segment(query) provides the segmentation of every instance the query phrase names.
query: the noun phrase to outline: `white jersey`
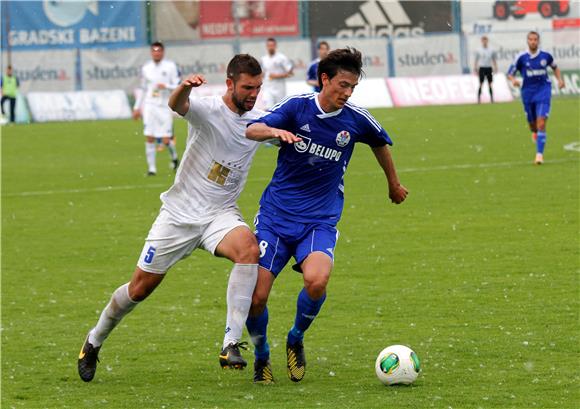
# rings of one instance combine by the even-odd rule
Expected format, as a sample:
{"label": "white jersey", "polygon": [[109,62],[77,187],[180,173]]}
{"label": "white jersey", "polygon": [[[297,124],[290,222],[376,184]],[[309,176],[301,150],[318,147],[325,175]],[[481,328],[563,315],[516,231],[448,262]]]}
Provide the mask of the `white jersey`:
{"label": "white jersey", "polygon": [[[180,84],[180,77],[177,65],[172,61],[163,59],[158,64],[151,60],[142,66],[140,77],[141,82],[140,85],[141,91],[136,100],[134,108],[139,110],[143,104],[167,107],[170,94]],[[158,84],[162,84],[166,87],[163,89],[159,88]]]}
{"label": "white jersey", "polygon": [[268,54],[262,57],[260,62],[264,73],[264,80],[262,88],[264,92],[271,92],[284,98],[286,95],[286,82],[285,78],[275,79],[270,79],[269,74],[285,74],[291,71],[293,66],[291,61],[282,53],[277,52],[273,55]]}
{"label": "white jersey", "polygon": [[187,146],[176,175],[174,183],[169,190],[161,194],[162,208],[168,210],[174,218],[184,223],[198,223],[209,222],[225,210],[237,208],[236,202],[245,184],[253,156],[259,146],[258,142],[246,138],[245,133],[248,121],[261,117],[265,112],[255,109],[245,113],[241,116],[231,111],[225,104],[221,96],[189,97],[190,109],[183,117],[189,122]]}
{"label": "white jersey", "polygon": [[476,51],[475,58],[475,64],[479,67],[483,67],[485,68],[492,67],[492,61],[496,60],[496,52],[492,48],[488,47],[486,48],[482,47]]}

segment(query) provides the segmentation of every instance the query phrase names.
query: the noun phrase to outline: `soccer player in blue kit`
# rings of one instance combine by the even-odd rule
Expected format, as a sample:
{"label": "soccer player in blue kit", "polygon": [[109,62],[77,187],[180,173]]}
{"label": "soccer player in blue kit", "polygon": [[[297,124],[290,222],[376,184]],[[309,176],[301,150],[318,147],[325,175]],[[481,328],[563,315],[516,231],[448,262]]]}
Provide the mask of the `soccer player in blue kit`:
{"label": "soccer player in blue kit", "polygon": [[362,55],[353,48],[332,50],[319,64],[318,79],[322,87],[320,92],[289,97],[277,104],[264,116],[251,122],[246,131],[247,138],[259,141],[277,138],[281,143],[276,170],[260,201],[260,208],[255,221],[256,233],[260,251],[258,278],[246,327],[255,346],[254,383],[273,383],[266,332],[268,320],[267,300],[275,278],[293,256],[296,261],[295,270],[303,273],[304,287],[298,295],[295,323],[287,335],[287,369],[289,378],[296,383],[304,378],[306,363],[302,338],[320,310],[326,298],[326,288],[333,265],[334,250],[338,235],[337,225],[343,209],[344,187],[343,177],[357,141],[369,145],[386,176],[391,200],[397,204],[404,202],[408,192],[400,183],[387,145],[393,144],[386,132],[369,112],[348,102],[362,74]]}
{"label": "soccer player in blue kit", "polygon": [[530,31],[527,36],[528,50],[519,54],[509,68],[508,73],[508,78],[516,88],[521,84],[515,77],[516,70],[520,72],[523,78],[521,94],[522,100],[533,139],[536,143],[537,151],[534,163],[538,165],[543,164],[543,155],[546,142],[546,122],[550,113],[551,95],[551,82],[548,76],[547,66],[551,67],[558,82],[558,88],[563,88],[565,84],[551,54],[539,49],[540,36],[536,31]]}

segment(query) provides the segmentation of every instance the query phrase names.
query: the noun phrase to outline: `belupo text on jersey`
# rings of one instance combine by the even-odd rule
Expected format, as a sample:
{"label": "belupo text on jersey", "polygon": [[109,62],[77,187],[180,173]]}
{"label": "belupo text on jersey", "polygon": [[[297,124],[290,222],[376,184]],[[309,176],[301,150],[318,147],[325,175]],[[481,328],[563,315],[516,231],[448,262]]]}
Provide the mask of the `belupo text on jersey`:
{"label": "belupo text on jersey", "polygon": [[342,152],[335,149],[330,148],[326,146],[312,142],[311,138],[298,134],[296,135],[302,139],[302,141],[294,144],[295,149],[300,153],[308,152],[310,154],[326,159],[330,160],[339,161],[342,154]]}

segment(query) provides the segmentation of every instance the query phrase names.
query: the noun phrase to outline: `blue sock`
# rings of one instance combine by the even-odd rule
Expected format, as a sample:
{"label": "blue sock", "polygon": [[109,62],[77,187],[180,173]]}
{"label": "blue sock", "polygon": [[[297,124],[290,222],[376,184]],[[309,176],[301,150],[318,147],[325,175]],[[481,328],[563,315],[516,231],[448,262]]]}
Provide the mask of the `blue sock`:
{"label": "blue sock", "polygon": [[311,299],[304,287],[298,296],[297,305],[297,310],[294,325],[288,334],[288,343],[292,345],[302,340],[305,332],[309,327],[320,310],[326,298],[326,293],[320,299],[316,300]]}
{"label": "blue sock", "polygon": [[260,315],[253,317],[249,316],[246,322],[246,326],[250,335],[252,342],[255,347],[255,356],[257,360],[268,360],[270,355],[270,351],[267,339],[268,312],[267,306]]}
{"label": "blue sock", "polygon": [[539,153],[543,154],[546,142],[546,132],[544,131],[538,131],[537,134],[537,153]]}

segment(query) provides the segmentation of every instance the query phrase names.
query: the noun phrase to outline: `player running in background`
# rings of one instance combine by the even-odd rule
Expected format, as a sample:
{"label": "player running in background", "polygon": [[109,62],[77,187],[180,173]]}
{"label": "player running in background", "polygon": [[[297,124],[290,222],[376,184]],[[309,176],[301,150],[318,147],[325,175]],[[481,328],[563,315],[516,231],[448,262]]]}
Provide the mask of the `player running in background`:
{"label": "player running in background", "polygon": [[234,57],[227,66],[227,91],[223,97],[214,96],[199,98],[190,97],[192,88],[201,86],[205,81],[201,75],[192,75],[178,86],[169,98],[169,106],[188,121],[189,129],[186,149],[174,183],[161,197],[163,203],[159,214],[150,230],[131,281],[116,289],[94,328],[90,330],[79,355],[78,370],[81,379],[87,382],[93,379],[101,345],[121,319],[154,291],[174,264],[190,255],[196,249],[201,248],[219,257],[226,257],[234,263],[228,282],[226,332],[219,360],[222,367],[241,369],[247,365],[239,351],[241,335],[250,306],[257,276],[259,252],[255,236],[244,221],[236,203],[246,181],[251,162],[259,144],[244,137],[246,126],[250,120],[258,118],[264,112],[253,109],[262,83],[262,72],[258,60],[244,53]]}
{"label": "player running in background", "polygon": [[515,87],[519,87],[520,83],[515,77],[516,71],[520,72],[523,78],[523,84],[521,84],[521,96],[532,136],[536,144],[536,154],[534,163],[538,165],[543,163],[543,155],[547,137],[546,132],[546,123],[550,112],[551,96],[551,82],[548,76],[548,67],[552,68],[560,89],[564,88],[565,84],[560,72],[551,54],[539,49],[540,35],[532,30],[527,36],[528,50],[519,54],[509,68],[508,73],[508,78]]}
{"label": "player running in background", "polygon": [[256,232],[260,253],[259,273],[247,327],[255,347],[254,382],[269,383],[273,381],[267,338],[268,310],[266,305],[274,280],[290,259],[294,257],[296,261],[294,269],[303,273],[304,287],[298,295],[295,321],[287,336],[287,371],[291,380],[297,382],[304,378],[306,363],[302,338],[320,310],[326,298],[326,288],[333,265],[334,250],[338,234],[337,225],[343,209],[344,175],[357,141],[369,145],[386,176],[391,200],[398,204],[405,200],[408,192],[400,183],[387,145],[392,143],[386,132],[368,111],[348,102],[362,74],[362,57],[359,51],[347,48],[334,50],[319,64],[318,77],[322,92],[289,97],[272,108],[270,112],[250,125],[245,133],[248,138],[259,141],[277,137],[282,142],[275,172],[260,201],[260,209],[255,220]]}
{"label": "player running in background", "polygon": [[307,83],[313,87],[314,92],[320,92],[320,86],[318,82],[317,70],[319,62],[327,56],[329,52],[329,44],[325,41],[321,41],[318,45],[317,50],[318,58],[312,61],[308,68],[307,73]]}
{"label": "player running in background", "polygon": [[493,80],[493,73],[497,72],[497,61],[496,52],[488,45],[489,41],[487,36],[482,36],[481,39],[482,46],[475,54],[475,64],[474,71],[479,77],[478,103],[480,103],[483,84],[485,79],[487,79],[491,102],[494,103],[493,96],[492,82]]}
{"label": "player running in background", "polygon": [[264,83],[262,93],[265,108],[269,109],[286,97],[286,78],[293,76],[293,66],[291,61],[283,54],[277,51],[277,41],[273,38],[268,38],[266,44],[267,54],[263,56],[260,61],[264,72]]}
{"label": "player running in background", "polygon": [[156,159],[156,138],[162,138],[163,142],[167,147],[172,161],[172,166],[176,170],[179,163],[175,142],[173,138],[173,114],[167,105],[170,93],[177,87],[180,81],[179,71],[175,63],[164,58],[164,47],[162,43],[156,42],[151,45],[151,54],[152,60],[144,64],[141,69],[141,91],[137,95],[134,107],[133,116],[135,120],[142,116],[144,125],[144,134],[146,138],[145,149],[149,177],[157,174]]}

